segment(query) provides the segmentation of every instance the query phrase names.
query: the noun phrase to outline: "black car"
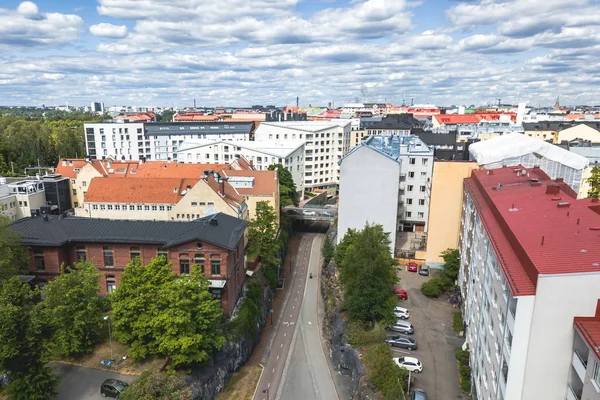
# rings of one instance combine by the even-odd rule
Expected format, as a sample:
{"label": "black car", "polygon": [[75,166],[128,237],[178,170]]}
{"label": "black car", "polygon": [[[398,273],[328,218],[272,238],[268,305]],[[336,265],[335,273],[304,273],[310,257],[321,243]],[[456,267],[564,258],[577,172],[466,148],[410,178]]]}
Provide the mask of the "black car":
{"label": "black car", "polygon": [[417,349],[417,345],[416,340],[406,336],[400,335],[386,338],[384,341],[394,347],[398,347],[403,348],[410,350]]}
{"label": "black car", "polygon": [[129,383],[114,379],[107,379],[102,383],[100,392],[103,397],[107,397],[118,398],[129,385]]}
{"label": "black car", "polygon": [[420,389],[414,389],[412,393],[411,400],[427,400],[426,392],[424,390]]}

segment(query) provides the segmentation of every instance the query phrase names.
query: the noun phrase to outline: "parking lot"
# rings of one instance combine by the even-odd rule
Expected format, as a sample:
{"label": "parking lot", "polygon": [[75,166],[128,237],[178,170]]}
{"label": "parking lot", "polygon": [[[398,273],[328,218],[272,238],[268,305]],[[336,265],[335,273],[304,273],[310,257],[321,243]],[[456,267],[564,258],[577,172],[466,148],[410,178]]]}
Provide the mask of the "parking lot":
{"label": "parking lot", "polygon": [[[454,351],[465,341],[455,334],[452,327],[452,312],[458,311],[449,304],[444,296],[437,299],[429,299],[420,292],[421,284],[430,278],[406,270],[406,265],[398,270],[400,281],[397,286],[406,290],[408,294],[408,300],[400,300],[398,305],[408,309],[410,313],[409,321],[413,324],[415,332],[411,336],[417,341],[418,349],[411,351],[395,348],[391,349],[395,357],[410,356],[419,359],[423,365],[423,372],[414,375],[414,387],[426,390],[428,400],[469,399],[461,390],[458,381],[458,369]],[[436,272],[432,271],[434,277]]]}

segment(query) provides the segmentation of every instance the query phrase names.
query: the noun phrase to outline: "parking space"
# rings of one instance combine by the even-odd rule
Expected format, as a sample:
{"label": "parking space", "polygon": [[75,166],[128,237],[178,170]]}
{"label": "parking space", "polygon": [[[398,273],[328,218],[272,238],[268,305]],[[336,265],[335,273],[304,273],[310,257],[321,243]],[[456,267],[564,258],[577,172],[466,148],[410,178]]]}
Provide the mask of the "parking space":
{"label": "parking space", "polygon": [[[409,356],[419,359],[423,365],[423,372],[414,375],[414,387],[423,389],[427,392],[428,400],[465,399],[469,398],[460,389],[458,379],[458,369],[455,354],[456,349],[461,346],[464,340],[455,334],[452,327],[452,312],[456,310],[442,297],[438,299],[429,299],[420,293],[421,284],[431,278],[422,276],[414,272],[408,272],[405,265],[397,272],[401,282],[396,286],[408,291],[408,300],[400,300],[398,305],[407,308],[411,314],[408,321],[412,323],[415,331],[412,337],[417,341],[418,349],[411,352],[403,349],[391,348],[395,357]],[[434,270],[431,276],[435,276]]]}

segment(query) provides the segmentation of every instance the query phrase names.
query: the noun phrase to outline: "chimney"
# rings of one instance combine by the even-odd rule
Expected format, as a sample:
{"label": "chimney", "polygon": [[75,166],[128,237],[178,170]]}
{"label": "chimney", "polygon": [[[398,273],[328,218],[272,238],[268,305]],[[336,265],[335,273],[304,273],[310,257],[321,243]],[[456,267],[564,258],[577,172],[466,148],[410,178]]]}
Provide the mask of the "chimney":
{"label": "chimney", "polygon": [[560,193],[560,189],[558,185],[554,184],[548,184],[546,188],[546,194],[557,195]]}
{"label": "chimney", "polygon": [[223,196],[225,196],[225,181],[224,179],[220,179],[220,191]]}
{"label": "chimney", "polygon": [[107,167],[110,169],[112,166],[112,162],[110,159],[107,164]]}

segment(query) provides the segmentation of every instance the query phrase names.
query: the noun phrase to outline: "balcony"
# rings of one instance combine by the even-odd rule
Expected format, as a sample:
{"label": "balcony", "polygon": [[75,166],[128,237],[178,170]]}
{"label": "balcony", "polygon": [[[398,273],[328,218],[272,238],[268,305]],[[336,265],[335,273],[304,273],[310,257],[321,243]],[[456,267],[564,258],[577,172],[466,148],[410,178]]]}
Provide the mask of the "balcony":
{"label": "balcony", "polygon": [[569,384],[568,387],[566,399],[569,400],[580,400],[581,398],[581,392],[577,393],[575,391]]}
{"label": "balcony", "polygon": [[587,366],[587,360],[584,361],[584,360],[577,350],[573,350],[573,355],[572,364],[581,382],[584,382]]}
{"label": "balcony", "polygon": [[507,324],[511,332],[514,332],[515,320],[515,318],[511,309],[509,309],[507,315]]}

